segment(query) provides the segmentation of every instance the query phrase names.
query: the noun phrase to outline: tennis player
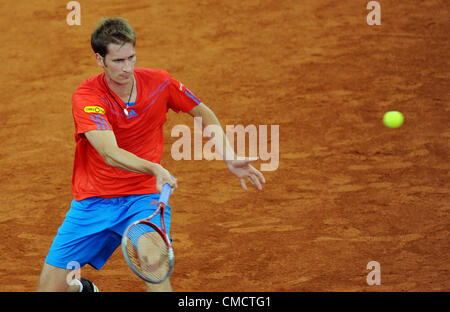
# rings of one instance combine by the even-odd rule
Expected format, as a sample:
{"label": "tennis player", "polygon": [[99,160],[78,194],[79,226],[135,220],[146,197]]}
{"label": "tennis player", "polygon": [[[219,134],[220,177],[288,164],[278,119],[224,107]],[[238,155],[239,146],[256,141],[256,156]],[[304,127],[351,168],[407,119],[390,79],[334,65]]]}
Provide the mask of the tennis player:
{"label": "tennis player", "polygon": [[[85,80],[75,91],[72,98],[72,109],[75,126],[76,145],[72,184],[73,200],[62,224],[59,228],[48,253],[39,280],[37,291],[97,291],[97,287],[90,281],[82,278],[69,280],[73,263],[78,263],[81,268],[87,263],[99,271],[121,242],[121,236],[128,225],[137,220],[146,218],[153,213],[163,184],[168,183],[176,190],[178,180],[161,165],[163,146],[163,128],[168,110],[187,113],[193,117],[202,117],[202,127],[213,125],[221,128],[221,134],[214,136],[216,151],[222,156],[228,168],[241,182],[242,188],[247,189],[246,179],[260,191],[265,180],[262,174],[251,165],[252,159],[236,160],[234,153],[215,114],[187,88],[165,71],[145,68],[135,68],[136,58],[135,48],[136,38],[133,28],[122,18],[102,18],[92,33],[91,43],[98,65],[103,69],[103,73]],[[146,284],[147,291],[172,291],[170,280],[158,284]],[[165,214],[167,231],[170,236],[170,205]]]}

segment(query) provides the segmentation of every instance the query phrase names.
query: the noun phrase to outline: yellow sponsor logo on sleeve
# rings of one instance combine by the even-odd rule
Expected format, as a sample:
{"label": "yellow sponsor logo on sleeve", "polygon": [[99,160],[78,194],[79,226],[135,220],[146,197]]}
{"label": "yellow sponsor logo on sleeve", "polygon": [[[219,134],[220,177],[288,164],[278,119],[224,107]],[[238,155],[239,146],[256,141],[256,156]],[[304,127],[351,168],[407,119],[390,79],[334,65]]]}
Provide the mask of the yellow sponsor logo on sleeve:
{"label": "yellow sponsor logo on sleeve", "polygon": [[87,106],[84,108],[84,112],[89,113],[94,113],[105,114],[105,110],[101,107],[97,106]]}

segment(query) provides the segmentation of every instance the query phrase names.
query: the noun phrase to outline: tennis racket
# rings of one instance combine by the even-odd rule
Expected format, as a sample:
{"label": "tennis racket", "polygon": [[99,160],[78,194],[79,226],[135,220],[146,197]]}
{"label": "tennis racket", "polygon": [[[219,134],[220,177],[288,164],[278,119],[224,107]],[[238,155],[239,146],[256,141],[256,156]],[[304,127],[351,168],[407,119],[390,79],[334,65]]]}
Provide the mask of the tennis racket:
{"label": "tennis racket", "polygon": [[[145,219],[136,221],[129,226],[125,231],[122,238],[122,250],[127,263],[134,273],[147,282],[152,283],[160,283],[168,279],[172,272],[174,265],[174,252],[166,231],[164,216],[164,212],[170,196],[172,187],[167,183],[163,186],[157,208],[153,215]],[[161,228],[150,221],[155,217],[159,212],[161,220]]]}

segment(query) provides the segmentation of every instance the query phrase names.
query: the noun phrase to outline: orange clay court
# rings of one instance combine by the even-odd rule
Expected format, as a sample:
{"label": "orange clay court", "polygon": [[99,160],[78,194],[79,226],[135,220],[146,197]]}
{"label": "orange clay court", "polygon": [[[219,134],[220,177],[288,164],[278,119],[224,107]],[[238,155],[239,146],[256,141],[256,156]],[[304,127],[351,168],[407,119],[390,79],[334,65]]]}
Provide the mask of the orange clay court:
{"label": "orange clay court", "polygon": [[[263,172],[267,181],[262,192],[250,187],[247,193],[221,161],[174,160],[169,152],[174,141],[169,132],[175,125],[185,124],[194,129],[191,116],[169,112],[165,130],[166,142],[162,164],[178,178],[179,187],[170,200],[173,210],[171,233],[174,240],[175,268],[171,281],[176,291],[450,291],[449,208],[449,148],[450,10],[445,0],[381,1],[381,25],[369,26],[366,21],[368,1],[295,0],[199,1],[179,0],[171,3],[161,0],[127,2],[116,0],[81,1],[81,26],[66,24],[67,0],[48,0],[44,6],[40,1],[4,1],[0,3],[2,31],[0,53],[2,60],[0,120],[0,222],[1,242],[0,291],[35,291],[45,256],[72,200],[70,189],[75,141],[71,105],[71,94],[83,80],[100,72],[90,46],[91,31],[101,16],[121,16],[127,18],[137,34],[137,66],[165,69],[189,88],[215,112],[223,125],[279,125],[279,166],[277,170]],[[144,283],[126,266],[120,247],[99,272],[88,266],[81,269],[81,275],[94,281],[101,291],[144,291]],[[391,110],[401,111],[406,119],[399,129],[389,129],[382,124],[383,113]],[[367,280],[369,261],[377,261],[381,268],[381,286],[369,286]],[[263,161],[257,161],[254,166],[259,169]]]}

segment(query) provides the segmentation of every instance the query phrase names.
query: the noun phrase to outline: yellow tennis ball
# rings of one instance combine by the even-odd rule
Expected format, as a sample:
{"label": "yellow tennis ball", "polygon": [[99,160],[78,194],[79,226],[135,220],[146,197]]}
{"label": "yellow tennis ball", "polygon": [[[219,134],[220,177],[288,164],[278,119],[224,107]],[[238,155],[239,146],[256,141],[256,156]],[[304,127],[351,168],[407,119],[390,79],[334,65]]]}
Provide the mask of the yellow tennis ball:
{"label": "yellow tennis ball", "polygon": [[392,128],[396,128],[400,127],[403,123],[404,122],[404,118],[401,112],[395,111],[389,111],[384,114],[383,120],[383,124],[387,127]]}

